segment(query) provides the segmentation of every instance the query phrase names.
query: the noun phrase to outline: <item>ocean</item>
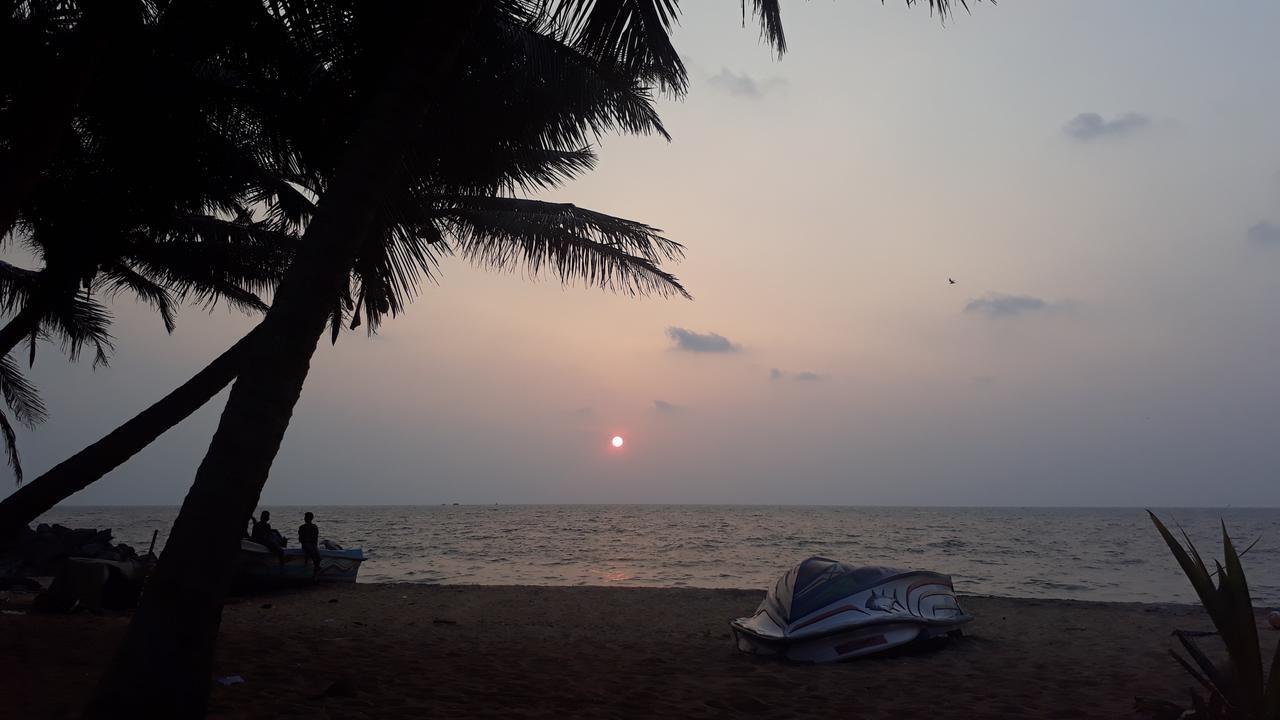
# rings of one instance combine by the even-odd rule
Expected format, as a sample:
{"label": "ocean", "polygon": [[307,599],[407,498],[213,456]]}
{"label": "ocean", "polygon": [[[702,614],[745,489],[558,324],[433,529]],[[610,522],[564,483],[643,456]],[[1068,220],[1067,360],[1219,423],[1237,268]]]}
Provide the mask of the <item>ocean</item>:
{"label": "ocean", "polygon": [[[1015,597],[1152,602],[1195,602],[1190,587],[1142,509],[1036,508],[939,508],[641,505],[444,505],[440,506],[310,507],[267,506],[273,522],[294,544],[304,508],[314,511],[322,537],[366,550],[359,581],[504,585],[592,585],[764,589],[791,565],[813,554],[859,565],[877,564],[950,573],[958,592]],[[1280,509],[1169,509],[1156,511],[1168,524],[1181,523],[1206,558],[1221,556],[1221,518],[1240,548],[1259,540],[1243,559],[1256,605],[1280,606]],[[144,552],[155,529],[160,531],[159,549],[178,508],[150,507],[58,507],[40,519],[74,527],[111,528],[116,538]]]}

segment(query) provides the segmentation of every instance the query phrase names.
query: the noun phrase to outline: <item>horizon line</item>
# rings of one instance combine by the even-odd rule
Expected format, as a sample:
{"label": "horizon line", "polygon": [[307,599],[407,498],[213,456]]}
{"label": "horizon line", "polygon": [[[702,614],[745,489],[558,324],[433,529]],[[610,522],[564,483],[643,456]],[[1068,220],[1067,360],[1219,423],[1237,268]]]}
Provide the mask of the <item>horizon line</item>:
{"label": "horizon line", "polygon": [[[937,504],[840,504],[818,503],[724,503],[702,502],[449,502],[380,503],[301,503],[289,502],[259,503],[257,507],[275,506],[280,507],[353,508],[446,507],[560,507],[564,506],[589,507],[781,507],[808,508],[870,508],[893,509],[1039,509],[1186,510],[1273,510],[1280,509],[1280,505],[1078,505],[1032,504],[953,505]],[[92,508],[181,508],[181,503],[101,503],[97,504],[60,504],[49,510]]]}

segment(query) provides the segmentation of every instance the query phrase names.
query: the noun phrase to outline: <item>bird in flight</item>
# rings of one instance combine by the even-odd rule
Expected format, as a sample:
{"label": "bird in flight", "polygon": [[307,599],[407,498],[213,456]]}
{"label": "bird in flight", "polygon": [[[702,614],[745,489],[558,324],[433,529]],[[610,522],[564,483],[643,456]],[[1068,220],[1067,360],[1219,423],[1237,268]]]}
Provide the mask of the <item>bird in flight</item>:
{"label": "bird in flight", "polygon": [[954,279],[950,278],[948,278],[949,284],[953,284],[952,285],[956,284],[956,282]]}

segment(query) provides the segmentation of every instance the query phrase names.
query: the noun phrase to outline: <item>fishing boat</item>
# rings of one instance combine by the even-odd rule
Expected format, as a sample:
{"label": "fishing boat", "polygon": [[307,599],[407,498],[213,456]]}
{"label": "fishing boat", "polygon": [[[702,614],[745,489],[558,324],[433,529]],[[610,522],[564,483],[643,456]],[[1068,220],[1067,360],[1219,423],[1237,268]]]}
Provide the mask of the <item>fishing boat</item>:
{"label": "fishing boat", "polygon": [[749,653],[782,656],[795,661],[824,663],[855,658],[934,637],[959,634],[961,626],[973,619],[961,609],[949,576],[940,573],[875,566],[853,567],[824,557],[811,557],[794,566],[771,587],[754,615],[730,622],[739,649]]}
{"label": "fishing boat", "polygon": [[282,557],[271,552],[266,546],[248,539],[242,539],[235,577],[238,584],[265,585],[307,583],[315,581],[336,582],[355,582],[361,563],[366,559],[361,548],[344,549],[323,541],[319,549],[320,561],[318,575],[302,548],[284,548]]}

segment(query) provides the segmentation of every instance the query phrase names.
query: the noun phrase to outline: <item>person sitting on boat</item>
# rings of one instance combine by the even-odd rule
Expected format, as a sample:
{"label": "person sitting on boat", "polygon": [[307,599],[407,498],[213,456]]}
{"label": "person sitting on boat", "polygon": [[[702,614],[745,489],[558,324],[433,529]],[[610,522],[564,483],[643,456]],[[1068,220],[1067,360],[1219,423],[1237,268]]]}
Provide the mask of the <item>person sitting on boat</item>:
{"label": "person sitting on boat", "polygon": [[257,522],[251,516],[252,529],[249,536],[252,541],[262,545],[280,558],[282,564],[284,560],[284,544],[283,537],[271,527],[269,522],[270,512],[263,509]]}
{"label": "person sitting on boat", "polygon": [[314,514],[307,511],[304,515],[304,522],[298,529],[298,536],[299,542],[307,558],[313,563],[315,576],[320,575],[320,557],[318,548],[319,538],[318,528],[313,522]]}

